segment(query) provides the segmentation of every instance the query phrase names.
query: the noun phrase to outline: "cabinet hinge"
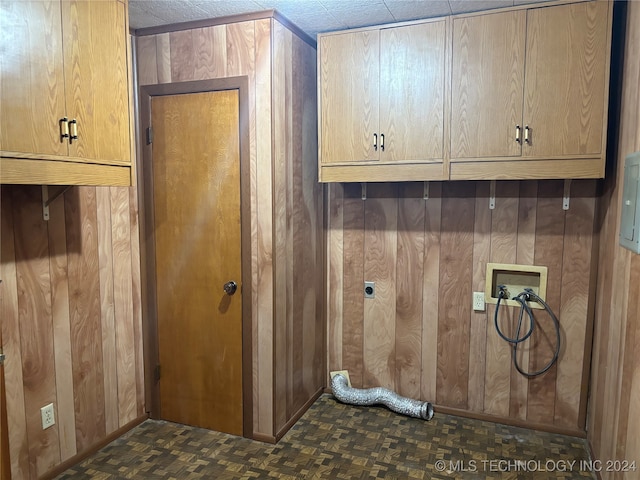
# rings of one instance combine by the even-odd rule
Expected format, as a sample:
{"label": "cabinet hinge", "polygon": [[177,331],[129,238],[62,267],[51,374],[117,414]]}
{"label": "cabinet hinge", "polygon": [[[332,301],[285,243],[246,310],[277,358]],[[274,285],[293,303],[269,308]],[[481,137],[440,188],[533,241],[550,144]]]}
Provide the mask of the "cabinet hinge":
{"label": "cabinet hinge", "polygon": [[157,365],[154,370],[154,377],[156,382],[159,382],[161,375],[161,369],[160,365]]}
{"label": "cabinet hinge", "polygon": [[153,131],[152,127],[147,127],[146,132],[146,144],[149,145],[153,143]]}

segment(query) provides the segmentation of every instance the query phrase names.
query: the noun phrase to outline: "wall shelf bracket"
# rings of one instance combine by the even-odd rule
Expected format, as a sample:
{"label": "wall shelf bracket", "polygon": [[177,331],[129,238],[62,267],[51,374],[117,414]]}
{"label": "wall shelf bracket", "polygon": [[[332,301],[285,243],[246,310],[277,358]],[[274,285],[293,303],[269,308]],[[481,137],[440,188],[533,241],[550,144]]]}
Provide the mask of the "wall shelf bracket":
{"label": "wall shelf bracket", "polygon": [[490,184],[489,207],[490,211],[491,210],[495,209],[495,199],[496,193],[495,195],[496,189],[496,181],[491,179]]}
{"label": "wall shelf bracket", "polygon": [[49,212],[49,207],[52,202],[59,197],[65,193],[72,186],[64,186],[58,190],[55,194],[49,196],[49,185],[42,185],[42,197],[43,219],[46,221],[48,221],[50,217]]}
{"label": "wall shelf bracket", "polygon": [[423,198],[424,200],[428,200],[429,198],[429,183],[428,181],[424,181],[423,184]]}
{"label": "wall shelf bracket", "polygon": [[365,183],[361,183],[361,197],[363,201],[367,199],[367,184]]}
{"label": "wall shelf bracket", "polygon": [[562,207],[564,211],[569,210],[570,200],[570,189],[572,180],[570,179],[565,179],[564,182],[563,204]]}

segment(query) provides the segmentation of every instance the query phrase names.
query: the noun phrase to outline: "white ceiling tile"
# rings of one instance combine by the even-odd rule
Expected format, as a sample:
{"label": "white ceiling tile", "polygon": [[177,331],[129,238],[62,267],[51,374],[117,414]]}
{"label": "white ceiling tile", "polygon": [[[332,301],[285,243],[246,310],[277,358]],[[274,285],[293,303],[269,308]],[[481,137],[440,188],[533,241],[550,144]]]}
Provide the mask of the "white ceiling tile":
{"label": "white ceiling tile", "polygon": [[261,5],[254,1],[238,0],[223,1],[215,0],[195,0],[194,3],[198,8],[202,10],[211,18],[248,13],[265,10]]}
{"label": "white ceiling tile", "polygon": [[511,6],[513,6],[513,0],[448,0],[453,14],[479,11]]}
{"label": "white ceiling tile", "polygon": [[319,32],[331,31],[364,26],[383,24],[399,21],[490,9],[518,4],[534,3],[547,0],[448,0],[369,0],[129,0],[129,8],[130,24],[132,28],[141,28],[245,13],[264,10],[276,9],[289,20],[312,36]]}
{"label": "white ceiling tile", "polygon": [[399,21],[428,18],[450,15],[451,9],[448,0],[384,0],[388,8],[396,20]]}

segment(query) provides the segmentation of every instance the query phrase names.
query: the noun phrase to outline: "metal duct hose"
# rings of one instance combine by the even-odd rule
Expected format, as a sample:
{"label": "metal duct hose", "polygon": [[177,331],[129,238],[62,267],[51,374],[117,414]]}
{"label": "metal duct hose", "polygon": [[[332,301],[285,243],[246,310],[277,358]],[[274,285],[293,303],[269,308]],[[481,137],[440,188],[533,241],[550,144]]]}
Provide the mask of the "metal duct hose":
{"label": "metal duct hose", "polygon": [[424,402],[403,397],[388,389],[380,387],[365,389],[360,389],[349,387],[346,376],[337,373],[331,380],[331,385],[333,394],[340,402],[348,404],[363,406],[382,404],[386,406],[394,412],[413,417],[428,420],[432,418],[434,413],[432,404],[428,402]]}

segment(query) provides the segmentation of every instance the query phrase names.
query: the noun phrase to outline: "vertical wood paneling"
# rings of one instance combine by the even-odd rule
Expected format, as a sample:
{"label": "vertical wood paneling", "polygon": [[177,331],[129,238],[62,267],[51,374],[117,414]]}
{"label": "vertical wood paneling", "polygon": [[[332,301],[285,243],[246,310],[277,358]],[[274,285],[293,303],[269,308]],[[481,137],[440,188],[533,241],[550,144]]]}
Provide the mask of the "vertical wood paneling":
{"label": "vertical wood paneling", "polygon": [[416,280],[424,277],[424,248],[425,202],[418,193],[422,184],[400,184],[399,191],[397,229],[396,290],[396,332],[395,345],[396,357],[395,361],[397,390],[400,394],[409,398],[419,398],[421,389],[421,343],[422,333],[423,293],[422,282]]}
{"label": "vertical wood paneling", "polygon": [[557,372],[554,420],[556,424],[575,428],[579,427],[578,422],[582,376],[581,359],[584,354],[588,313],[590,286],[589,279],[591,270],[589,253],[592,249],[593,225],[595,206],[595,182],[574,184],[572,204],[565,217],[564,247],[562,263],[562,280],[559,316],[562,320],[564,339],[571,339],[571,342],[565,341],[562,350],[562,361],[558,363]]}
{"label": "vertical wood paneling", "polygon": [[118,428],[118,401],[116,335],[114,300],[112,227],[110,189],[106,187],[95,188],[96,196],[96,202],[99,266],[100,284],[101,312],[102,357],[104,387],[105,423],[106,431],[111,432]]}
{"label": "vertical wood paneling", "polygon": [[114,301],[116,326],[116,353],[118,397],[118,418],[120,427],[136,418],[136,393],[135,353],[133,313],[132,283],[129,205],[129,193],[127,188],[115,187],[110,187],[112,230]]}
{"label": "vertical wood paneling", "polygon": [[[345,288],[344,261],[344,239],[345,233],[343,184],[336,183],[327,185],[328,195],[327,249],[327,297],[328,333],[327,358],[329,371],[343,370],[343,343],[351,345],[353,349],[361,349],[363,338],[351,337],[343,338],[344,318],[344,297],[343,293]],[[353,251],[348,247],[355,255],[359,248],[356,244]],[[364,237],[363,241],[362,255],[364,255]],[[364,223],[362,232],[364,236]]]}
{"label": "vertical wood paneling", "polygon": [[[512,346],[500,338],[495,328],[495,322],[491,322],[486,334],[486,365],[484,411],[499,416],[508,416],[509,411]],[[495,263],[511,264],[516,262],[518,208],[519,200],[519,182],[500,182],[496,188],[496,206],[492,215],[490,260]],[[498,323],[502,331],[511,337],[516,333],[513,326],[517,320],[517,310],[513,308],[502,305],[499,311]],[[489,319],[494,319],[495,305],[488,308]],[[513,296],[520,292],[509,292]]]}
{"label": "vertical wood paneling", "polygon": [[[560,289],[563,285],[563,261],[584,272],[574,275],[572,291],[583,297],[590,287],[590,278],[594,271],[591,227],[594,221],[596,196],[593,182],[574,181],[572,201],[576,210],[562,211],[562,181],[497,182],[496,210],[489,210],[489,182],[431,183],[428,201],[422,198],[423,184],[402,184],[396,193],[383,193],[379,186],[368,186],[368,199],[361,200],[360,184],[330,185],[327,202],[329,227],[327,234],[329,370],[347,369],[357,387],[361,372],[378,368],[384,355],[386,365],[396,365],[389,379],[365,378],[364,386],[382,385],[386,382],[404,392],[408,382],[410,395],[442,405],[502,418],[533,422],[555,428],[561,425],[574,433],[585,428],[576,415],[586,403],[585,386],[581,380],[590,364],[587,336],[589,309],[561,308]],[[486,312],[471,312],[471,291],[484,291],[486,265],[488,261],[548,266],[550,270],[553,308],[569,328],[563,339],[572,351],[562,368],[573,372],[571,381],[538,379],[530,380],[517,373],[512,363],[510,346],[498,337],[493,324],[493,307],[489,305]],[[384,312],[386,332],[372,339],[367,300],[363,300],[362,284],[371,274],[367,268],[372,222],[381,216],[379,204],[382,196],[389,204],[397,202],[397,225],[380,226],[380,238],[397,237],[395,255],[395,312]],[[518,350],[520,364],[526,368],[542,362],[551,352],[548,345],[530,347],[526,341]],[[415,348],[419,349],[420,391],[415,392],[409,379],[406,359],[415,357]],[[501,325],[509,334],[515,322],[516,309],[510,307],[500,310]],[[549,321],[539,310],[535,314],[544,331],[543,339],[552,340]],[[406,296],[415,295],[414,288],[419,289],[422,305],[419,313]],[[406,249],[419,247],[423,244],[422,269],[418,256],[409,257]],[[377,356],[373,357],[366,346],[377,341]],[[553,415],[562,410],[570,413],[558,422]],[[574,215],[565,231],[565,215]],[[381,338],[388,342],[395,338],[393,351]],[[420,329],[413,323],[417,314],[420,318]],[[424,214],[424,231],[417,226]]]}
{"label": "vertical wood paneling", "polygon": [[[626,34],[622,67],[620,113],[618,138],[609,140],[617,142],[617,161],[615,170],[605,181],[604,194],[599,206],[602,211],[596,227],[600,232],[600,253],[599,257],[595,314],[594,349],[589,407],[589,424],[588,437],[593,449],[595,458],[615,458],[638,462],[640,458],[640,443],[637,432],[640,427],[640,316],[640,257],[617,245],[622,203],[622,194],[624,159],[628,153],[640,150],[640,57],[636,54],[640,44],[640,30],[636,27],[640,21],[640,4],[631,1],[626,6]],[[605,480],[616,478],[636,478],[636,473],[602,472],[601,476]]]}
{"label": "vertical wood paneling", "polygon": [[[252,286],[253,392],[253,432],[273,436],[324,382],[324,371],[319,362],[326,354],[326,332],[322,330],[322,274],[314,275],[323,259],[322,243],[319,239],[322,229],[322,190],[316,181],[317,138],[315,51],[272,18],[176,32],[154,36],[158,83],[247,75],[249,80],[249,177],[251,197]],[[148,69],[152,61],[143,59],[138,66]],[[139,47],[138,54],[143,56],[143,48]]]}
{"label": "vertical wood paneling", "polygon": [[156,35],[156,54],[157,76],[157,83],[168,83],[172,81],[171,75],[172,75],[171,55],[170,38],[170,34],[168,33]]}
{"label": "vertical wood paneling", "polygon": [[395,344],[396,278],[397,236],[397,213],[398,209],[397,184],[377,184],[370,187],[365,209],[364,258],[364,269],[365,281],[375,281],[375,298],[364,301],[364,373],[363,384],[365,388],[376,386],[396,389],[395,366]]}
{"label": "vertical wood paneling", "polygon": [[[564,212],[559,212],[558,200],[563,194],[563,183],[559,181],[539,182],[536,220],[535,264],[547,266],[548,274],[546,302],[554,312],[560,312],[560,295],[562,283],[562,264],[565,222]],[[529,386],[527,410],[527,419],[534,422],[547,423],[553,418],[556,390],[555,389],[557,363],[544,374],[529,380]],[[536,371],[545,366],[552,357],[555,344],[555,333],[552,321],[544,311],[534,311],[536,322],[536,328],[530,339],[530,358],[529,367],[530,371]],[[588,282],[588,277],[582,280]],[[561,326],[565,325],[561,319]]]}
{"label": "vertical wood paneling", "polygon": [[184,30],[168,33],[169,37],[171,65],[171,81],[174,82],[194,80],[195,74],[195,51],[193,41],[193,30]]}
{"label": "vertical wood paneling", "polygon": [[[249,48],[242,34],[244,28],[228,26],[226,30],[227,44],[227,75],[249,74],[250,130],[250,157],[252,190],[252,211],[257,212],[252,218],[252,227],[256,232],[256,242],[252,249],[256,256],[253,264],[256,298],[255,316],[253,323],[256,328],[254,343],[257,347],[254,370],[256,389],[254,400],[254,423],[256,431],[273,434],[273,342],[273,316],[274,312],[273,295],[273,266],[272,261],[273,239],[272,231],[273,225],[271,211],[273,199],[273,189],[271,167],[272,141],[271,134],[272,93],[271,74],[271,22],[267,20],[255,21],[255,30],[251,42],[254,47]],[[251,54],[251,58],[244,61],[246,65],[242,66],[238,53],[244,51],[246,55]],[[230,45],[234,42],[241,42],[240,46]]]}
{"label": "vertical wood paneling", "polygon": [[13,206],[12,191],[9,187],[3,185],[0,189],[0,220],[1,224],[0,247],[0,266],[2,297],[1,312],[2,316],[1,325],[2,329],[3,351],[6,357],[4,366],[9,439],[9,443],[12,478],[29,478],[29,450],[25,406],[25,396],[22,366],[23,361],[20,343],[21,325],[19,319],[17,275],[17,269],[15,253],[14,219],[17,213]]}
{"label": "vertical wood paneling", "polygon": [[41,424],[40,408],[56,400],[55,380],[55,359],[53,337],[53,324],[51,312],[51,284],[49,272],[49,258],[47,225],[39,210],[41,203],[41,196],[38,187],[18,189],[14,191],[13,200],[17,212],[14,217],[15,253],[17,266],[18,310],[21,336],[20,343],[23,361],[22,365],[25,396],[25,407],[29,445],[30,476],[35,477],[40,472],[45,472],[60,462],[60,449],[58,439],[58,425],[43,431]]}
{"label": "vertical wood paneling", "polygon": [[[516,250],[516,264],[534,265],[537,194],[537,181],[526,181],[520,183],[520,194],[518,220],[518,236]],[[511,371],[511,395],[509,417],[525,420],[527,413],[528,379],[520,374],[512,366]],[[530,341],[528,339],[518,347],[518,358],[521,365],[529,365],[529,355]]]}
{"label": "vertical wood paneling", "polygon": [[67,235],[70,301],[73,374],[77,448],[81,451],[91,446],[106,435],[101,325],[98,240],[97,233],[96,195],[94,187],[80,187],[75,190],[76,196],[65,195],[65,220]]}
{"label": "vertical wood paneling", "polygon": [[66,460],[77,453],[75,427],[75,416],[73,396],[73,386],[69,302],[66,241],[66,235],[64,217],[64,202],[60,200],[50,204],[50,217],[55,220],[48,223],[49,261],[50,267],[54,344],[57,406],[57,414],[56,421],[59,431],[61,461]]}
{"label": "vertical wood paneling", "polygon": [[[119,345],[116,341],[113,313],[139,304],[139,283],[132,267],[133,247],[137,249],[138,238],[132,236],[129,228],[118,233],[120,222],[115,220],[116,233],[112,231],[111,218],[121,219],[131,225],[129,196],[133,189],[116,189],[125,202],[115,202],[112,210],[109,187],[74,187],[50,204],[50,221],[43,221],[40,187],[2,186],[1,217],[2,223],[0,273],[2,280],[2,320],[4,351],[8,359],[5,365],[9,430],[13,478],[39,478],[63,461],[103,440],[108,431],[107,412],[115,416],[112,428],[118,428],[118,414],[133,411],[144,403],[142,383],[138,394],[135,369],[118,368],[117,359],[135,355],[132,330],[140,329],[140,317],[121,318]],[[131,290],[113,295],[114,272],[111,267],[114,258],[121,258],[130,265],[117,285]],[[40,408],[49,403],[53,404],[57,423],[44,431],[41,427]],[[133,394],[123,410],[118,404],[119,385],[133,385]],[[50,194],[56,194],[55,187],[50,187]],[[112,233],[116,248],[111,245]]]}
{"label": "vertical wood paneling", "polygon": [[[486,362],[487,338],[487,333],[491,331],[491,317],[486,312],[471,312],[469,358],[469,393],[468,397],[469,409],[476,411],[484,411]],[[473,291],[484,292],[486,279],[486,263],[490,260],[491,248],[491,236],[492,212],[489,208],[489,182],[476,182],[476,194],[475,217],[473,244]]]}
{"label": "vertical wood paneling", "polygon": [[438,330],[438,363],[436,401],[440,404],[448,405],[459,408],[468,408],[468,392],[469,338],[471,307],[470,303],[473,255],[473,235],[475,200],[473,196],[467,196],[470,191],[472,195],[476,192],[466,184],[448,183],[443,185],[441,236]]}
{"label": "vertical wood paneling", "polygon": [[130,228],[131,236],[130,240],[131,250],[132,287],[134,342],[134,349],[136,366],[135,370],[136,380],[136,400],[137,404],[136,411],[137,415],[144,415],[145,405],[144,390],[145,392],[144,379],[143,337],[142,328],[142,309],[141,286],[141,262],[140,255],[138,197],[136,190],[132,188],[129,191],[129,200],[130,210],[129,217],[131,224]]}
{"label": "vertical wood paneling", "polygon": [[137,53],[136,59],[138,59],[137,68],[137,76],[139,86],[159,83],[158,82],[158,69],[156,47],[156,36],[144,36],[142,37],[136,37],[135,42]]}
{"label": "vertical wood paneling", "polygon": [[425,206],[425,221],[424,264],[422,330],[422,371],[421,388],[422,398],[435,402],[436,394],[438,355],[438,323],[439,301],[440,257],[441,223],[442,197],[442,184],[431,182],[429,196]]}
{"label": "vertical wood paneling", "polygon": [[288,317],[291,294],[288,287],[292,281],[292,252],[287,248],[291,246],[288,237],[290,229],[289,204],[291,193],[289,189],[289,168],[291,151],[288,144],[288,125],[291,115],[291,99],[288,93],[287,83],[290,79],[290,73],[287,68],[287,53],[290,49],[291,35],[287,36],[285,29],[278,23],[274,23],[272,36],[274,47],[272,64],[273,76],[272,92],[274,101],[281,102],[280,107],[272,112],[273,128],[273,139],[274,145],[272,162],[273,166],[274,256],[274,351],[275,427],[276,431],[286,423],[287,407],[291,400],[288,396],[293,391],[287,388],[287,381],[292,371],[290,354],[292,350],[286,342],[291,336],[292,323]]}
{"label": "vertical wood paneling", "polygon": [[342,344],[342,362],[338,369],[348,370],[352,386],[362,389],[363,383],[363,357],[364,327],[363,321],[364,315],[364,298],[363,294],[364,282],[364,207],[365,203],[361,198],[361,192],[358,184],[344,184],[345,192],[343,203],[342,221],[343,241],[347,248],[341,251],[342,255],[341,260],[343,268],[344,292],[341,296],[343,304],[343,311],[342,330],[339,337],[349,340]]}

